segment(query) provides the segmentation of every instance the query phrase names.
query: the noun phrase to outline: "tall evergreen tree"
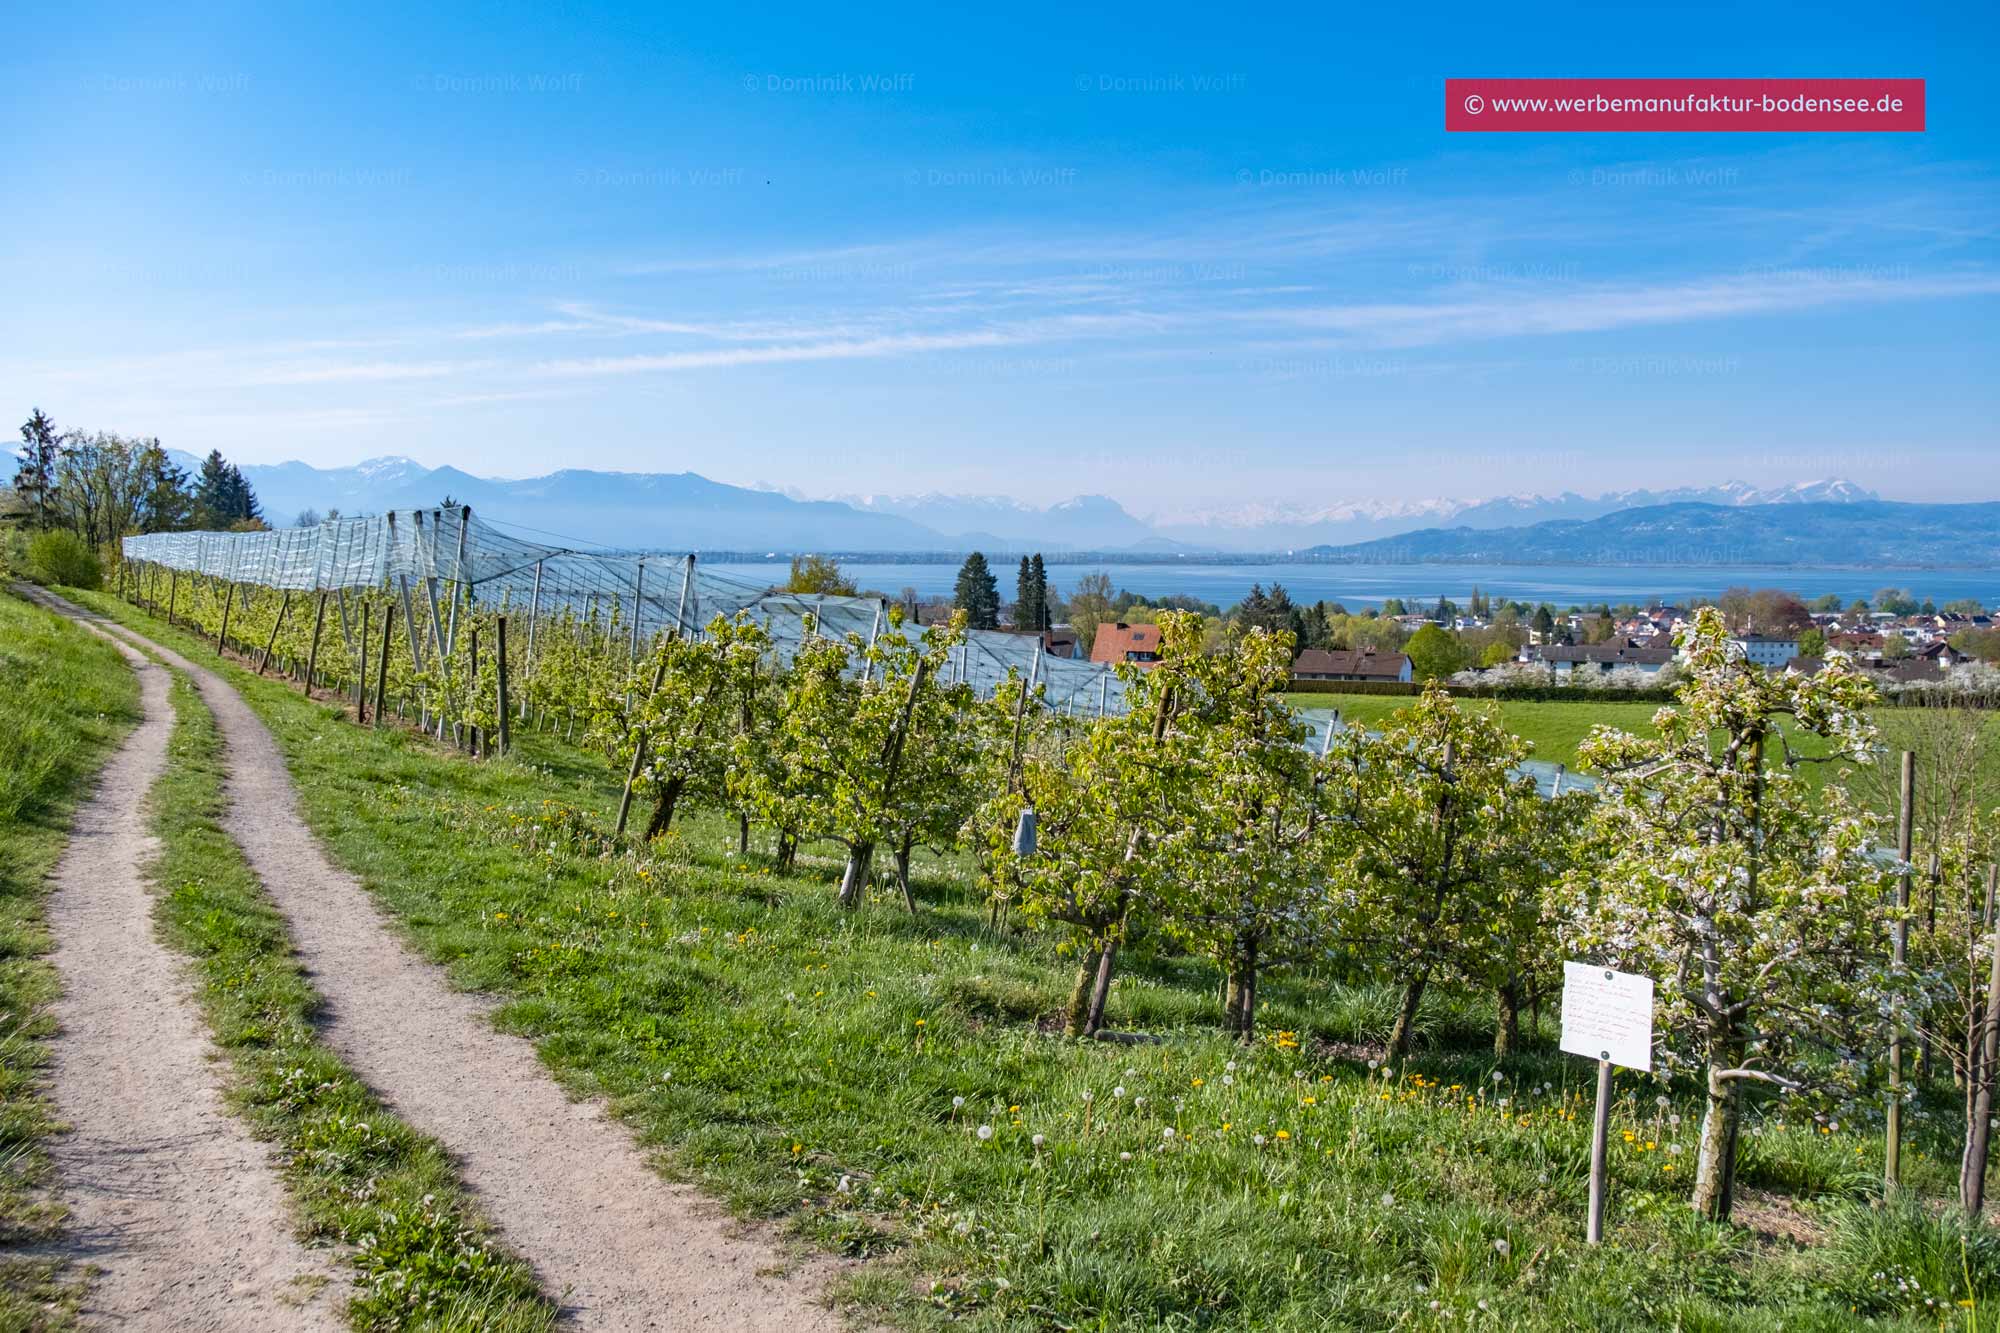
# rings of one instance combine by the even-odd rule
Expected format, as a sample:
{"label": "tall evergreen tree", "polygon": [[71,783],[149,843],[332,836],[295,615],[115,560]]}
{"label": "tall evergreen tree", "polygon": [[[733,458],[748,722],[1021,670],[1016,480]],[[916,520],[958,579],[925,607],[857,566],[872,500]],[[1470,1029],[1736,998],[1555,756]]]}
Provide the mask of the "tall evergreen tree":
{"label": "tall evergreen tree", "polygon": [[186,471],[174,463],[156,439],[142,445],[138,461],[142,488],[135,518],[139,532],[146,533],[179,531],[189,528],[194,520],[195,504]]}
{"label": "tall evergreen tree", "polygon": [[1023,556],[1020,561],[1017,574],[1016,598],[1014,607],[1013,620],[1016,629],[1038,629],[1040,617],[1037,609],[1031,564],[1027,556]]}
{"label": "tall evergreen tree", "polygon": [[23,442],[20,461],[13,483],[13,488],[28,508],[34,525],[42,528],[51,524],[55,502],[56,470],[62,444],[52,422],[41,409],[35,408],[20,430]]}
{"label": "tall evergreen tree", "polygon": [[1033,628],[1040,630],[1051,627],[1054,620],[1054,609],[1051,604],[1046,568],[1042,554],[1038,552],[1033,555],[1030,564],[1030,570],[1035,586],[1038,615]]}
{"label": "tall evergreen tree", "polygon": [[997,583],[983,554],[975,551],[966,559],[957,576],[954,594],[954,606],[966,613],[969,627],[977,629],[993,629],[998,627],[1000,603]]}
{"label": "tall evergreen tree", "polygon": [[226,529],[237,524],[262,521],[261,509],[250,486],[238,467],[224,459],[219,450],[212,450],[203,463],[195,488],[195,512],[198,526],[210,529]]}

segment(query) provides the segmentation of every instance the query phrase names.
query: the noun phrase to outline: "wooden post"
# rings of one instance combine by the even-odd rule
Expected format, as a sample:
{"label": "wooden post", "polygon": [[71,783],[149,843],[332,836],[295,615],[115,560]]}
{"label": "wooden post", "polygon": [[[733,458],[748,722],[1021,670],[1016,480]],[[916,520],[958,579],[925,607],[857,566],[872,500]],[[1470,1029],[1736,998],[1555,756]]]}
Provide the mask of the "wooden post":
{"label": "wooden post", "polygon": [[276,640],[283,626],[289,607],[291,592],[287,589],[282,595],[280,607],[271,632],[268,638],[257,669],[260,675],[267,672],[274,649]]}
{"label": "wooden post", "polygon": [[[1899,787],[1898,855],[1904,867],[1898,877],[1896,896],[1898,912],[1892,935],[1892,968],[1900,974],[1905,961],[1908,932],[1906,913],[1910,902],[1911,880],[1909,860],[1912,854],[1915,754],[1905,750],[1902,754]],[[1902,1059],[1903,1019],[1899,1012],[1893,1013],[1889,1047],[1890,1098],[1886,1116],[1884,1180],[1886,1192],[1893,1193],[1900,1183],[1900,1152],[1902,1144]]]}
{"label": "wooden post", "polygon": [[[475,623],[470,626],[469,635],[467,702],[468,713],[476,701],[478,686],[477,678],[479,667],[479,626]],[[466,745],[476,757],[483,752],[483,729],[476,724],[468,724],[462,735],[462,744]]]}
{"label": "wooden post", "polygon": [[175,623],[175,607],[177,599],[178,576],[179,570],[176,566],[172,571],[170,581],[170,591],[166,619],[170,626]]}
{"label": "wooden post", "polygon": [[369,628],[371,607],[364,599],[361,608],[361,617],[357,679],[355,685],[356,722],[361,723],[367,722],[367,684]]}
{"label": "wooden post", "polygon": [[374,726],[380,728],[386,692],[386,678],[390,654],[395,608],[393,602],[385,605],[381,642],[377,665],[377,679],[374,709]]}
{"label": "wooden post", "polygon": [[315,684],[318,653],[324,626],[327,601],[327,593],[322,589],[317,595],[317,604],[306,669],[305,689],[306,697],[310,700]]}
{"label": "wooden post", "polygon": [[235,589],[233,584],[225,582],[223,586],[223,605],[221,619],[217,637],[216,648],[218,655],[222,654],[225,648],[227,631],[235,598]]}
{"label": "wooden post", "polygon": [[499,753],[504,754],[510,749],[509,708],[507,669],[507,616],[496,617],[497,684],[497,713],[499,736]]}
{"label": "wooden post", "polygon": [[1608,1059],[1600,1059],[1599,1065],[1589,1184],[1589,1213],[1587,1227],[1587,1243],[1594,1246],[1601,1243],[1606,1199],[1608,1136],[1608,1122],[1611,1102],[1613,1067]]}

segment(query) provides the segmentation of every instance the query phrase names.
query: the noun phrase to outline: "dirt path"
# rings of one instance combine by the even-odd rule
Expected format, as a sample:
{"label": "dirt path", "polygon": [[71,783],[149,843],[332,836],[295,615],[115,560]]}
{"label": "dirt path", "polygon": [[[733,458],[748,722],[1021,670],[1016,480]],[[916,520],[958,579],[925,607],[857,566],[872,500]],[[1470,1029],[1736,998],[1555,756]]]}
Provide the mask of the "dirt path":
{"label": "dirt path", "polygon": [[71,1219],[57,1253],[100,1270],[82,1306],[86,1321],[162,1330],[330,1330],[344,1327],[337,1315],[343,1286],[331,1255],[308,1250],[293,1239],[294,1220],[268,1151],[224,1105],[215,1054],[194,1004],[186,965],[156,938],[144,870],[159,846],[148,832],[144,798],[164,766],[172,723],[167,671],[120,643],[139,675],[145,719],[109,763],[94,797],[81,809],[55,874],[49,914],[63,994],[54,1007],[60,1030],[53,1044],[52,1087],[57,1112],[73,1131],[55,1138],[50,1149]]}
{"label": "dirt path", "polygon": [[529,1260],[576,1327],[627,1330],[835,1330],[843,1324],[820,1295],[836,1266],[829,1260],[793,1261],[770,1240],[746,1234],[697,1189],[667,1182],[647,1166],[630,1133],[593,1102],[572,1102],[541,1066],[528,1040],[494,1030],[489,999],[451,989],[441,970],[414,955],[356,880],[330,863],[300,816],[288,771],[269,731],[228,683],[119,625],[97,621],[192,673],[226,740],[230,813],[226,823],[292,928],[295,943],[327,1008],[325,1036],[352,1069],[412,1125],[436,1137],[453,1153],[464,1179],[514,1251]]}

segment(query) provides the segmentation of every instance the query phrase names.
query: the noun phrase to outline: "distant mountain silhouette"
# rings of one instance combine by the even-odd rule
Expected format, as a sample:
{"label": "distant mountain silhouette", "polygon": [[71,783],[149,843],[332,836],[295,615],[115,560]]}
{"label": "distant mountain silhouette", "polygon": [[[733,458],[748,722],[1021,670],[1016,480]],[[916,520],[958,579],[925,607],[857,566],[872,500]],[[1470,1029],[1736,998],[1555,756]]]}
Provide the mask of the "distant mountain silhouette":
{"label": "distant mountain silhouette", "polygon": [[1639,507],[1588,520],[1559,520],[1509,528],[1430,528],[1375,541],[1310,549],[1313,558],[1354,563],[1427,563],[1701,565],[1746,564],[1927,568],[2000,568],[2000,502],[1944,505],[1872,501],[1808,501],[1737,506],[1686,503]]}

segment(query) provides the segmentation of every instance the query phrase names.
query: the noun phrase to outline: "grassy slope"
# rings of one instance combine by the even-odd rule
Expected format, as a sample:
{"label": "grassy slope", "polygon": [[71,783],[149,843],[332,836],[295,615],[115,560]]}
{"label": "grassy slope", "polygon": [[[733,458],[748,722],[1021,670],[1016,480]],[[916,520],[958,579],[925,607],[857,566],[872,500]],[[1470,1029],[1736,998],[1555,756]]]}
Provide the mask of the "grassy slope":
{"label": "grassy slope", "polygon": [[[786,880],[726,853],[731,829],[706,818],[642,859],[594,854],[616,788],[604,766],[527,735],[514,762],[477,765],[400,735],[359,731],[279,684],[229,671],[281,740],[315,829],[458,981],[507,996],[502,1021],[536,1038],[545,1061],[577,1089],[599,1091],[673,1163],[749,1212],[789,1215],[821,1243],[884,1256],[861,1292],[912,1325],[958,1317],[977,1327],[1428,1327],[1485,1318],[1505,1327],[1848,1328],[1855,1307],[1914,1303],[1866,1283],[1902,1247],[1928,1256],[1930,1291],[1950,1287],[1946,1248],[1856,1229],[1850,1199],[1880,1170],[1872,1138],[1765,1121],[1747,1145],[1745,1183],[1796,1192],[1799,1218],[1843,1240],[1841,1260],[1694,1222],[1683,1207],[1695,1126],[1655,1113],[1652,1084],[1621,1080],[1611,1246],[1593,1252],[1580,1245],[1588,1130],[1583,1068],[1542,1048],[1489,1078],[1475,1017],[1432,1010],[1434,1043],[1412,1067],[1419,1077],[1387,1085],[1333,1044],[1380,1033],[1387,1005],[1371,992],[1275,981],[1263,1018],[1277,1033],[1251,1051],[1215,1039],[1213,977],[1170,960],[1145,963],[1116,989],[1112,1020],[1166,1035],[1159,1045],[1073,1044],[1039,1035],[1031,1020],[1059,1005],[1065,967],[1042,939],[988,934],[977,902],[948,866],[930,866],[925,915],[913,922],[887,901],[848,916],[833,907],[824,863]],[[1950,1173],[1935,1142],[1920,1149],[1911,1178],[1935,1184]],[[1982,1297],[1997,1264],[1975,1251]],[[169,632],[177,648],[212,661],[204,645]],[[159,623],[114,608],[155,634]]]}
{"label": "grassy slope", "polygon": [[263,1135],[282,1145],[286,1180],[313,1236],[341,1242],[356,1271],[356,1291],[347,1313],[355,1328],[467,1328],[529,1332],[548,1329],[555,1315],[525,1266],[493,1245],[441,1148],[390,1113],[317,1037],[312,1020],[319,1001],[294,959],[284,921],[267,900],[258,879],[219,822],[225,810],[220,735],[200,698],[183,678],[172,687],[175,722],[168,768],[149,801],[163,852],[151,871],[160,892],[157,921],[169,942],[195,959],[205,1017],[234,1070],[233,1099]]}
{"label": "grassy slope", "polygon": [[[42,1143],[55,1126],[41,1084],[52,1027],[45,1008],[57,993],[58,980],[44,957],[51,945],[44,916],[45,883],[66,841],[71,814],[116,743],[138,721],[138,687],[116,650],[69,623],[0,590],[0,1243],[10,1248],[49,1239],[59,1230],[60,1214],[42,1194],[48,1171]],[[52,1265],[9,1255],[0,1260],[0,1330],[59,1324],[73,1302]]]}

